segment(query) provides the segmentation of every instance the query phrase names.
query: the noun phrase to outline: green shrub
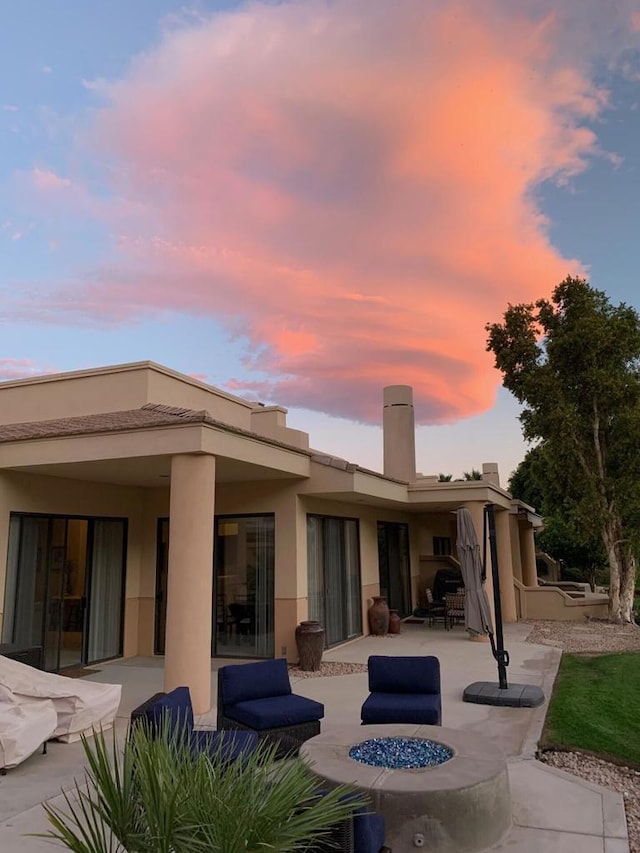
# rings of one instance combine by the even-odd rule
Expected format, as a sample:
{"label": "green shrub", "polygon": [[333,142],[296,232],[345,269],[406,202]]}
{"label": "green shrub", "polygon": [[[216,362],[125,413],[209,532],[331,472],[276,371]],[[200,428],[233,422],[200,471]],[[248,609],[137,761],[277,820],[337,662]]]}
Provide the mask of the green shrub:
{"label": "green shrub", "polygon": [[322,797],[316,794],[318,782],[301,758],[277,762],[274,749],[264,746],[245,760],[225,763],[217,756],[193,754],[184,739],[168,736],[153,737],[141,726],[136,726],[120,749],[115,734],[110,747],[101,732],[83,743],[88,764],[84,784],[77,781],[71,792],[64,792],[66,809],[44,804],[52,829],[41,837],[54,839],[76,853],[234,853],[244,851],[278,853],[307,850],[314,841],[326,836],[330,828],[351,814],[362,801],[340,799],[349,789],[339,788]]}

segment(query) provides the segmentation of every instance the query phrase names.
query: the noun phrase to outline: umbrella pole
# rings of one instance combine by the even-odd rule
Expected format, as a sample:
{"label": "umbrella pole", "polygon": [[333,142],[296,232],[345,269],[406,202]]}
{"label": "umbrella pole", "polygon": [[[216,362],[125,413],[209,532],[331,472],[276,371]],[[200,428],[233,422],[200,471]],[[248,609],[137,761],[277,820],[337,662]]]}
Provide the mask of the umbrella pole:
{"label": "umbrella pole", "polygon": [[544,702],[544,694],[540,687],[527,684],[507,684],[507,667],[509,663],[509,654],[504,648],[504,644],[497,551],[495,516],[495,506],[491,503],[486,503],[484,510],[484,570],[482,574],[486,574],[486,551],[487,529],[492,567],[495,626],[495,640],[493,632],[489,634],[493,656],[498,666],[499,683],[491,682],[475,682],[464,688],[463,701],[467,702],[504,707],[537,707]]}
{"label": "umbrella pole", "polygon": [[494,508],[493,504],[486,504],[485,509],[485,517],[488,523],[489,541],[492,571],[494,605],[496,637],[496,643],[492,650],[498,666],[499,689],[507,689],[507,667],[509,663],[509,655],[504,646],[499,575]]}

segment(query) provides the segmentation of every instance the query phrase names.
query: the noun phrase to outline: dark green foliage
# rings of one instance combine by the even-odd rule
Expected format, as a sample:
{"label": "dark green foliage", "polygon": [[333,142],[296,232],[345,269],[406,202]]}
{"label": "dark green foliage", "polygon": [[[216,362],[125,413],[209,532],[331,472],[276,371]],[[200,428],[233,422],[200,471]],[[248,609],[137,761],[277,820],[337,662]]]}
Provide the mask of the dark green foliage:
{"label": "dark green foliage", "polygon": [[549,518],[549,537],[555,521],[561,535],[567,535],[581,548],[591,551],[593,564],[599,563],[603,549],[610,572],[610,617],[617,621],[630,621],[637,555],[640,545],[640,319],[636,311],[627,305],[612,306],[605,294],[593,288],[584,279],[567,277],[554,291],[550,300],[507,307],[502,323],[488,324],[488,349],[494,353],[496,367],[503,373],[503,384],[523,406],[521,417],[525,439],[538,443],[533,468],[542,468],[523,489],[532,489]]}

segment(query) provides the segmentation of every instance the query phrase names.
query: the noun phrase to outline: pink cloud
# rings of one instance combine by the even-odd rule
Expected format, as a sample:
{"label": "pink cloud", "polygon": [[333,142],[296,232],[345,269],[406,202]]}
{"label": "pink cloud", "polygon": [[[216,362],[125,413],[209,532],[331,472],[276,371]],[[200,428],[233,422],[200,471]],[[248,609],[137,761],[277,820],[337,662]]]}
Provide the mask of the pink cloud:
{"label": "pink cloud", "polygon": [[71,186],[71,180],[58,176],[54,171],[47,169],[43,169],[37,166],[32,169],[31,175],[34,186],[38,189],[48,191],[56,191],[61,189],[65,189]]}
{"label": "pink cloud", "polygon": [[78,285],[54,295],[46,309],[123,320],[146,313],[166,311],[213,315],[226,321],[232,335],[247,340],[246,368],[260,378],[230,380],[229,386],[281,402],[363,420],[378,420],[381,385],[398,382],[413,384],[419,421],[444,422],[480,412],[492,405],[499,379],[485,350],[484,322],[499,319],[507,303],[538,298],[581,264],[554,249],[534,193],[543,180],[565,185],[603,154],[588,123],[606,109],[608,94],[590,78],[589,60],[623,48],[611,34],[631,30],[625,0],[608,16],[605,36],[600,2],[481,3],[376,0],[306,0],[276,4],[256,3],[166,30],[161,45],[139,57],[123,80],[86,84],[107,100],[85,145],[110,167],[111,222],[118,236],[116,256]]}
{"label": "pink cloud", "polygon": [[35,364],[29,359],[4,358],[0,357],[0,380],[4,381],[27,378],[33,376],[53,372],[51,368],[46,368],[40,367]]}

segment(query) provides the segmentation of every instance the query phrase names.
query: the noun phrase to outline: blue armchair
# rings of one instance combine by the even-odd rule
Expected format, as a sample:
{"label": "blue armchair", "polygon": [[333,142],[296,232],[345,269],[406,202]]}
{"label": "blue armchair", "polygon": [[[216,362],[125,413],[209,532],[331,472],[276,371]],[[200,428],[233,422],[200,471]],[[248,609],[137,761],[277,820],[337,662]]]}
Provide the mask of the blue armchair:
{"label": "blue armchair", "polygon": [[259,740],[256,734],[249,732],[226,732],[210,730],[198,730],[194,728],[194,718],[190,694],[188,687],[179,687],[168,693],[157,693],[131,713],[131,725],[146,725],[151,733],[156,736],[167,727],[170,735],[176,738],[184,737],[190,744],[193,752],[204,752],[225,762],[240,759],[251,754],[256,750]]}
{"label": "blue armchair", "polygon": [[278,659],[221,667],[218,673],[218,691],[217,724],[219,730],[228,729],[248,730],[257,734],[260,738],[276,742],[278,746],[278,755],[283,755],[298,751],[300,744],[320,732],[320,721],[324,715],[324,705],[318,702],[292,693],[286,659]]}
{"label": "blue armchair", "polygon": [[404,723],[441,725],[440,667],[438,658],[431,656],[370,656],[368,660],[368,677],[370,694],[362,706],[361,711],[362,724],[379,724]]}

